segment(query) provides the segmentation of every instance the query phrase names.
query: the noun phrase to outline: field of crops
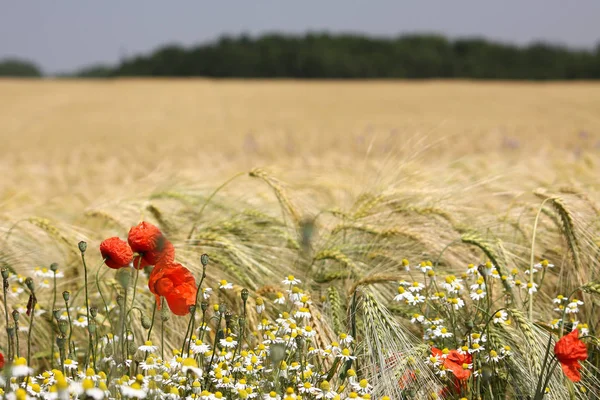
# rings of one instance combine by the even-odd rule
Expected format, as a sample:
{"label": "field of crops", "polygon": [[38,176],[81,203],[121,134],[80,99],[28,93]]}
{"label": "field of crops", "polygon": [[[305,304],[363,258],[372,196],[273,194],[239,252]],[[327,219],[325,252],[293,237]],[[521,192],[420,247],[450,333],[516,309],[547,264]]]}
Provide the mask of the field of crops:
{"label": "field of crops", "polygon": [[[0,378],[0,385],[7,393],[28,387],[33,398],[54,389],[135,397],[160,397],[162,393],[199,398],[292,398],[356,398],[541,399],[600,398],[599,314],[600,288],[600,83],[572,83],[211,81],[183,80],[45,81],[0,81],[0,265],[6,274],[1,310],[0,351],[8,369],[28,365],[35,369],[13,380]],[[152,268],[109,268],[102,262],[117,253],[99,251],[102,240],[115,236],[128,240],[118,254],[131,251],[148,256],[129,231],[143,220],[160,229],[161,258],[165,240],[173,244],[175,259],[164,265],[154,259],[155,271],[168,271],[174,262],[183,264],[200,284],[202,253],[209,257],[202,289],[212,288],[204,310],[201,293],[192,316],[171,315],[179,298],[152,285]],[[53,367],[52,379],[27,377]],[[161,311],[155,311],[154,295],[167,300]],[[180,268],[170,284],[184,288]],[[35,293],[37,312],[25,315]],[[560,348],[579,349],[579,354],[562,354]],[[60,279],[48,267],[57,262]],[[84,253],[77,247],[80,241],[88,243]],[[71,292],[67,303],[60,293]]]}

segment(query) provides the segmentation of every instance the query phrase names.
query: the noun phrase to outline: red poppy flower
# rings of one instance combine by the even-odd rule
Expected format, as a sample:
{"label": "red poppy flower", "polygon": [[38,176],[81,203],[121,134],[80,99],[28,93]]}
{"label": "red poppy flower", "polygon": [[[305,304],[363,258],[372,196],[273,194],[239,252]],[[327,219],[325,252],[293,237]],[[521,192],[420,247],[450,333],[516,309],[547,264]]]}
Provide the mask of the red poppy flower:
{"label": "red poppy flower", "polygon": [[0,370],[3,369],[5,362],[4,357],[2,353],[0,353]]}
{"label": "red poppy flower", "polygon": [[117,269],[128,266],[133,261],[133,252],[129,245],[123,240],[117,237],[112,237],[103,241],[100,245],[100,252],[105,260],[105,264],[110,268]]}
{"label": "red poppy flower", "polygon": [[150,275],[148,285],[150,290],[156,297],[158,302],[161,296],[165,297],[172,312],[177,315],[184,315],[188,314],[190,306],[195,304],[197,289],[195,279],[191,272],[180,264],[171,262],[172,263],[158,263]]}
{"label": "red poppy flower", "polygon": [[570,380],[574,382],[579,382],[582,378],[579,370],[583,367],[578,362],[586,360],[588,355],[586,346],[579,338],[579,334],[577,328],[570,333],[562,337],[555,345],[554,352],[561,365],[563,371]]}
{"label": "red poppy flower", "polygon": [[445,368],[451,370],[456,378],[460,381],[465,380],[469,378],[471,374],[472,362],[472,356],[467,353],[462,354],[456,350],[450,350],[445,356],[442,351],[432,346],[432,355],[443,359],[443,364]]}
{"label": "red poppy flower", "polygon": [[150,265],[155,265],[162,261],[169,262],[173,262],[175,255],[175,251],[173,246],[163,235],[159,228],[147,222],[142,222],[131,229],[129,233],[128,240],[132,250],[139,254],[134,257],[133,264],[135,268],[140,269]]}
{"label": "red poppy flower", "polygon": [[164,237],[159,228],[147,222],[143,221],[129,230],[128,241],[133,251],[140,253],[161,249],[163,245]]}

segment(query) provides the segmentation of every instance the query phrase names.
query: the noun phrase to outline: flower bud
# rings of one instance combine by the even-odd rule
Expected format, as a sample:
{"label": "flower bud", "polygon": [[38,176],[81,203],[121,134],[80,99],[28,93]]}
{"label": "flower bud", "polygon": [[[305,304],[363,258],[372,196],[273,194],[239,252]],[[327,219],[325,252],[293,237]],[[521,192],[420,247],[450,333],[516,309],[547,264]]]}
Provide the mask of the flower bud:
{"label": "flower bud", "polygon": [[96,331],[96,323],[92,321],[90,321],[90,323],[88,325],[88,330],[90,334],[94,334]]}
{"label": "flower bud", "polygon": [[90,310],[90,314],[92,318],[96,318],[98,312],[98,308],[95,306],[91,306],[89,312]]}
{"label": "flower bud", "polygon": [[56,341],[57,345],[59,349],[60,350],[64,350],[64,347],[66,343],[66,338],[63,336],[57,336]]}
{"label": "flower bud", "polygon": [[14,319],[15,323],[17,323],[19,319],[20,315],[20,314],[17,310],[13,310],[12,313],[13,321]]}
{"label": "flower bud", "polygon": [[60,318],[61,314],[61,310],[59,309],[54,309],[53,312],[53,317],[58,321]]}
{"label": "flower bud", "polygon": [[245,287],[241,292],[241,297],[243,302],[245,303],[247,300],[249,296],[249,292]]}
{"label": "flower bud", "polygon": [[219,306],[219,312],[224,313],[228,312],[227,311],[227,305],[225,303],[221,303]]}
{"label": "flower bud", "polygon": [[133,341],[129,341],[128,344],[128,354],[134,354],[136,352],[137,348],[134,342]]}
{"label": "flower bud", "polygon": [[170,314],[167,312],[166,307],[163,307],[161,311],[161,317],[162,321],[168,321],[170,318]]}
{"label": "flower bud", "polygon": [[15,326],[12,324],[10,324],[6,329],[9,337],[13,338],[15,334]]}
{"label": "flower bud", "polygon": [[68,302],[70,298],[70,292],[68,291],[64,291],[62,294],[63,298],[65,302]]}
{"label": "flower bud", "polygon": [[270,358],[274,365],[279,365],[279,364],[285,357],[286,349],[286,345],[283,343],[272,343],[270,346]]}
{"label": "flower bud", "polygon": [[202,254],[201,257],[201,263],[205,268],[208,265],[209,261],[209,256],[206,254]]}
{"label": "flower bud", "polygon": [[1,273],[2,277],[4,280],[8,279],[9,275],[9,273],[8,268],[2,268]]}
{"label": "flower bud", "polygon": [[151,327],[152,323],[151,319],[145,315],[142,315],[141,320],[141,325],[142,325],[144,329],[148,329]]}
{"label": "flower bud", "polygon": [[87,243],[84,241],[80,241],[78,244],[79,249],[81,253],[85,253],[85,252],[87,249]]}
{"label": "flower bud", "polygon": [[190,307],[189,305],[189,312],[190,314],[194,314],[196,309],[196,306],[195,305],[191,305]]}
{"label": "flower bud", "polygon": [[105,356],[107,356],[107,357],[113,354],[113,346],[111,342],[108,342],[104,347],[103,351],[104,351]]}
{"label": "flower bud", "polygon": [[31,277],[27,277],[29,278],[26,278],[25,283],[27,287],[30,291],[30,292],[34,292],[34,283],[32,278]]}
{"label": "flower bud", "polygon": [[202,301],[201,304],[201,309],[203,313],[207,310],[209,305],[208,302],[204,301]]}
{"label": "flower bud", "polygon": [[116,278],[117,280],[124,289],[126,289],[129,287],[130,279],[131,276],[129,271],[128,268],[122,268],[117,271]]}
{"label": "flower bud", "polygon": [[116,300],[119,307],[122,308],[124,304],[124,296],[119,294],[118,296],[117,294]]}
{"label": "flower bud", "polygon": [[52,272],[56,272],[58,269],[58,265],[57,263],[53,263],[50,265],[50,269]]}
{"label": "flower bud", "polygon": [[68,330],[68,322],[65,320],[59,320],[58,323],[59,331],[65,336]]}

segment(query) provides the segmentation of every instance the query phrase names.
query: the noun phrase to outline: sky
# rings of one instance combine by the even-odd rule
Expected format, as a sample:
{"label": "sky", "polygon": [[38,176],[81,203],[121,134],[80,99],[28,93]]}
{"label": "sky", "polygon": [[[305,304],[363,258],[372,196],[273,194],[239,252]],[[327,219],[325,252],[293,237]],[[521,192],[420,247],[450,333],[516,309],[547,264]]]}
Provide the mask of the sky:
{"label": "sky", "polygon": [[30,0],[22,1],[2,0],[0,4],[0,58],[17,57],[35,62],[46,73],[68,72],[97,63],[116,64],[121,58],[150,52],[161,45],[176,43],[189,46],[214,40],[222,35],[246,33],[256,35],[267,32],[304,33],[310,31],[348,32],[369,34],[375,36],[393,36],[409,33],[440,33],[452,38],[474,36],[523,45],[536,41],[544,41],[580,48],[594,48],[600,41],[600,0],[510,0],[496,1],[474,0],[361,0],[304,0],[300,1],[268,0],[261,1],[141,0],[118,1],[114,0],[89,1],[81,0]]}

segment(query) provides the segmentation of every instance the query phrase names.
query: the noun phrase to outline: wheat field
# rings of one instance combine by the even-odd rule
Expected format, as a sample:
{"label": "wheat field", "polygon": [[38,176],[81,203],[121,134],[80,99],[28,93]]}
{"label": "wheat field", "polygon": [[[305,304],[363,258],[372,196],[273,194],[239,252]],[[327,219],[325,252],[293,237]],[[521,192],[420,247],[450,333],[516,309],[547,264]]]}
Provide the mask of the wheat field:
{"label": "wheat field", "polygon": [[[283,276],[294,273],[310,286],[324,319],[316,326],[324,343],[346,326],[345,316],[354,306],[351,299],[357,288],[365,288],[365,325],[380,322],[379,304],[385,304],[401,325],[407,312],[390,304],[402,274],[402,259],[415,263],[429,259],[444,272],[457,274],[469,264],[492,261],[501,272],[532,269],[532,260],[549,259],[556,265],[531,308],[522,310],[531,322],[549,321],[552,314],[547,305],[554,295],[600,279],[600,83],[406,82],[155,80],[120,79],[107,81],[49,80],[0,80],[0,174],[0,261],[24,275],[32,274],[35,267],[57,262],[67,273],[58,290],[82,286],[77,241],[87,240],[89,257],[101,263],[97,245],[108,236],[126,237],[128,229],[143,219],[158,225],[174,244],[180,261],[196,274],[200,272],[200,253],[211,256],[208,283],[214,287],[222,277],[235,284],[233,294],[220,292],[218,299],[234,308],[241,289],[248,288],[253,296],[273,296]],[[176,317],[167,340],[179,343],[187,321]],[[51,340],[52,331],[40,323],[34,336],[41,349]],[[581,314],[598,330],[597,311],[594,305]],[[550,382],[558,398],[570,398],[557,381]],[[147,290],[138,299],[139,307],[150,313]],[[535,365],[523,373],[528,386],[534,378]],[[261,319],[251,311],[247,323],[255,327]],[[599,302],[586,292],[581,294],[588,305]],[[545,337],[536,324],[536,342]]]}

